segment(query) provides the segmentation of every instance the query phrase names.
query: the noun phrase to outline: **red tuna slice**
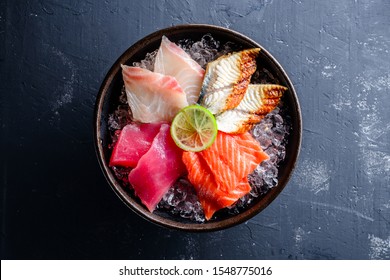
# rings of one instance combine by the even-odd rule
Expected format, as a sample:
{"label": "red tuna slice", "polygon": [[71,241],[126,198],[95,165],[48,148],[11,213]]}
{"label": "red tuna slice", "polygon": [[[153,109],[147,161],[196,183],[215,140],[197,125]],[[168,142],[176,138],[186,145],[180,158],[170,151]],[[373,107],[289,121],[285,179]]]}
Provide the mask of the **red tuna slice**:
{"label": "red tuna slice", "polygon": [[123,128],[115,145],[111,156],[109,166],[135,167],[142,156],[148,151],[152,144],[153,140],[159,131],[162,124],[137,124],[133,123],[127,125]]}
{"label": "red tuna slice", "polygon": [[167,124],[162,124],[159,132],[154,139],[150,148],[140,159],[137,166],[130,172],[128,178],[130,183],[133,187],[137,196],[141,199],[142,203],[147,207],[150,212],[153,212],[155,208],[162,198],[163,196],[178,178],[185,173],[186,169],[182,161],[182,150],[177,147],[170,135],[170,126]]}

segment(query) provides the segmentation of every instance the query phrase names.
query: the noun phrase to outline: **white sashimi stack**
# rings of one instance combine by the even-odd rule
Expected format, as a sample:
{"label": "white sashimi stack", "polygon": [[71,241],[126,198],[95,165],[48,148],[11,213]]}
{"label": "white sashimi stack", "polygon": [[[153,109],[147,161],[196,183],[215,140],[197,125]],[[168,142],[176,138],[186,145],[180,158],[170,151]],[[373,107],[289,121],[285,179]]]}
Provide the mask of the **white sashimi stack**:
{"label": "white sashimi stack", "polygon": [[171,121],[174,116],[184,107],[188,105],[185,93],[179,85],[177,81],[174,77],[164,75],[152,72],[148,70],[137,67],[133,67],[122,65],[122,72],[127,96],[127,100],[132,112],[134,120],[144,123],[152,123],[164,121]]}
{"label": "white sashimi stack", "polygon": [[194,104],[198,101],[204,75],[205,72],[198,63],[193,60],[184,50],[171,41],[165,36],[163,36],[160,48],[158,50],[154,66],[154,72],[170,76],[175,77],[179,84],[186,94],[188,104],[190,105]]}
{"label": "white sashimi stack", "polygon": [[183,108],[189,105],[194,104],[198,101],[204,75],[204,70],[185,51],[175,44],[171,42],[164,36],[157,54],[154,66],[154,72],[138,67],[122,65],[122,71],[128,103],[132,112],[134,120],[143,123],[150,123],[163,121],[168,122]]}

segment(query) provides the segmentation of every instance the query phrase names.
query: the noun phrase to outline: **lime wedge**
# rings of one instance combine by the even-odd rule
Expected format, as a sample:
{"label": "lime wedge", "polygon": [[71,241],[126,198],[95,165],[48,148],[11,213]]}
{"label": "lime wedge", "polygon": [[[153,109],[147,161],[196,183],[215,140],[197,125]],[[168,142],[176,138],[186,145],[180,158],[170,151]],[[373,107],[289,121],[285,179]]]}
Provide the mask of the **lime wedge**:
{"label": "lime wedge", "polygon": [[198,152],[208,148],[212,145],[218,132],[216,120],[213,114],[205,108],[199,105],[190,105],[179,111],[173,120],[170,131],[172,137],[177,146],[186,151]]}

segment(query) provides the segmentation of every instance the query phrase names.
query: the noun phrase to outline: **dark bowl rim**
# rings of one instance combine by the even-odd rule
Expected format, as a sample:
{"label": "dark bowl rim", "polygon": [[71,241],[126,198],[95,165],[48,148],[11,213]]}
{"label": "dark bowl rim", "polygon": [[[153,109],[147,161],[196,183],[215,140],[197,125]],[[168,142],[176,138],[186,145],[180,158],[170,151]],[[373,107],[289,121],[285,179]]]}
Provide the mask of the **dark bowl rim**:
{"label": "dark bowl rim", "polygon": [[[172,229],[176,229],[191,232],[207,232],[220,230],[235,226],[248,220],[262,211],[276,198],[285,187],[290,179],[295,169],[301,148],[302,136],[302,116],[299,101],[294,87],[289,77],[286,72],[277,60],[260,44],[248,37],[236,31],[215,25],[205,24],[183,24],[164,28],[156,31],[138,40],[126,50],[123,53],[110,68],[105,77],[99,89],[95,104],[94,113],[94,145],[99,164],[108,183],[116,194],[130,209],[143,218],[155,224]],[[277,70],[281,72],[288,85],[287,86],[294,101],[294,108],[297,114],[297,123],[298,127],[294,127],[298,134],[298,145],[291,158],[292,164],[289,172],[283,183],[278,183],[276,188],[271,189],[262,199],[267,198],[265,202],[259,207],[254,209],[250,208],[243,212],[223,220],[219,221],[211,221],[203,223],[182,223],[159,216],[149,212],[125,192],[110,171],[108,164],[103,161],[103,147],[100,138],[102,109],[107,89],[115,76],[121,64],[125,62],[127,57],[131,57],[130,54],[136,52],[141,46],[146,44],[167,33],[184,31],[189,32],[198,29],[210,29],[211,32],[231,33],[229,35],[244,41],[257,47],[261,48],[261,52],[276,66]]]}

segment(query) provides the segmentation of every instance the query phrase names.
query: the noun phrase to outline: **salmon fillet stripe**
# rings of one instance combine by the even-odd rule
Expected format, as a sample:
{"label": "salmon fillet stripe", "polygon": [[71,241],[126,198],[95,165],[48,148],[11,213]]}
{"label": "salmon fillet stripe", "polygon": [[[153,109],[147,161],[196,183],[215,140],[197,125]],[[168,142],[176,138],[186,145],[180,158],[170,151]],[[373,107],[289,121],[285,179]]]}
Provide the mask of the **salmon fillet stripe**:
{"label": "salmon fillet stripe", "polygon": [[209,220],[215,212],[221,209],[232,205],[240,198],[247,194],[251,189],[247,177],[263,160],[268,159],[268,155],[263,152],[258,142],[248,133],[241,135],[230,135],[225,133],[219,132],[215,142],[210,148],[199,153],[187,152],[183,152],[183,161],[187,168],[189,181],[194,185],[199,199],[203,208],[206,219]]}

